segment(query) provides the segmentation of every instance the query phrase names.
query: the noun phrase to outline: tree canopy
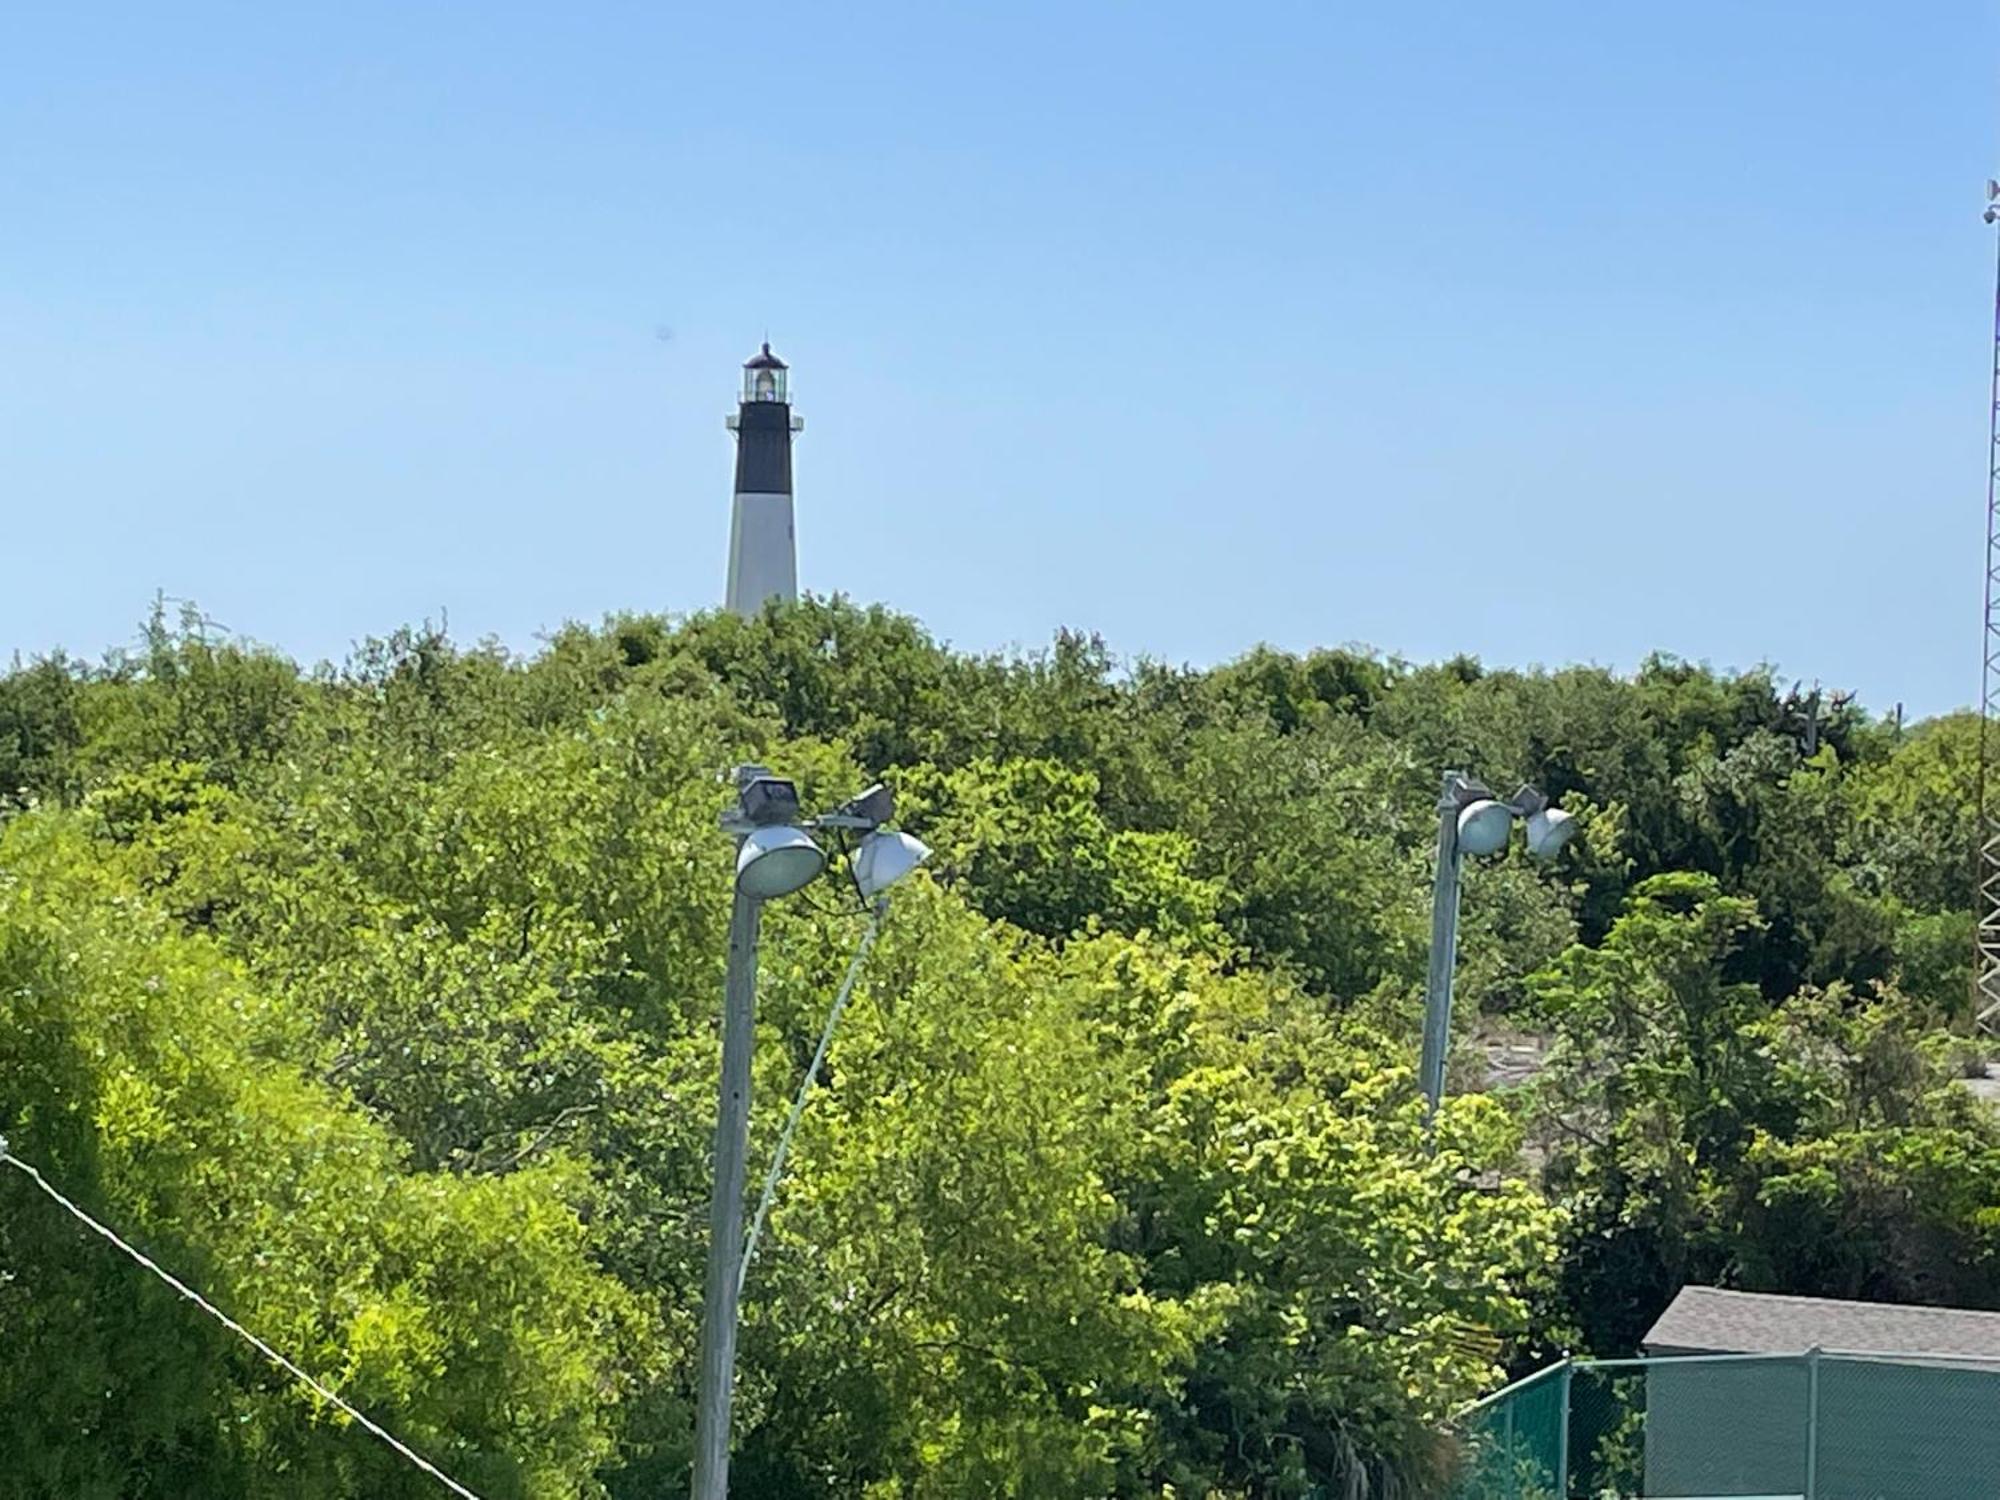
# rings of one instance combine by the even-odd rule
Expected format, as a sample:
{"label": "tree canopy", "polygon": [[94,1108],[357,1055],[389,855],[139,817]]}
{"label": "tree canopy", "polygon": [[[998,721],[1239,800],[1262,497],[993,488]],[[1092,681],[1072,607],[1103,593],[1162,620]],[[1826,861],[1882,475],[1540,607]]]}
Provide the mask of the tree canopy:
{"label": "tree canopy", "polygon": [[[793,1498],[1426,1496],[1450,1473],[1449,1412],[1555,1348],[1624,1353],[1683,1281],[2000,1308],[2000,1132],[1965,1088],[1977,722],[1959,715],[1905,729],[1841,700],[1660,657],[1631,674],[1408,664],[1359,650],[1259,651],[1212,670],[1126,660],[1071,632],[1033,654],[965,655],[888,611],[813,599],[751,619],[626,617],[562,630],[525,657],[405,628],[316,670],[156,611],[138,648],[95,664],[60,655],[0,675],[0,1132],[56,1182],[466,1483],[491,1497],[648,1496],[686,1483],[731,850],[715,826],[734,763],[769,763],[823,806],[881,778],[938,857],[898,894],[805,1123],[745,1299],[734,1473],[744,1494]],[[427,1496],[436,1488],[4,1173],[0,1182],[0,1493],[25,1496]],[[1579,816],[1583,837],[1551,868],[1512,853],[1468,871],[1454,1092],[1428,1148],[1414,1079],[1438,773],[1537,782]],[[752,1157],[765,1160],[856,938],[856,919],[807,893],[766,915]],[[1522,1087],[1488,1078],[1486,1043],[1528,1037],[1546,1060]]]}

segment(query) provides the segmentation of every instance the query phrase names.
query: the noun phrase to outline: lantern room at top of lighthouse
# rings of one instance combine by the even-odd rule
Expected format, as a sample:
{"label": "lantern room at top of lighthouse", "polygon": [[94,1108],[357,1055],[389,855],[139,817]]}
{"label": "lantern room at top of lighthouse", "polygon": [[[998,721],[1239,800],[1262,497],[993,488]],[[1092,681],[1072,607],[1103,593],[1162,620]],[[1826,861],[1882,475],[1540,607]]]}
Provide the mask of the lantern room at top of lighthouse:
{"label": "lantern room at top of lighthouse", "polygon": [[772,353],[769,343],[765,341],[759,353],[744,363],[742,402],[767,402],[788,403],[788,369],[785,362]]}

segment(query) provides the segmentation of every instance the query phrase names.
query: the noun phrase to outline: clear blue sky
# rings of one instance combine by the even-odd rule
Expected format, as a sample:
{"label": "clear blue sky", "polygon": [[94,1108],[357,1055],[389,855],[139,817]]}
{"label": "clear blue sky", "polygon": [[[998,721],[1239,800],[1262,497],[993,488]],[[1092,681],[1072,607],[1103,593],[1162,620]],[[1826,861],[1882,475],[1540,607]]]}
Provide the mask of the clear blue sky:
{"label": "clear blue sky", "polygon": [[1421,659],[1468,650],[1495,664],[1635,663],[1652,648],[1857,687],[1875,709],[1945,710],[1974,694],[1993,242],[1978,220],[1982,179],[2000,167],[1995,11],[1978,4],[1384,5],[525,5],[18,6],[0,23],[0,650],[98,652],[130,639],[155,589],[311,661],[425,615],[523,647],[567,618],[712,606],[724,583],[736,369],[765,332],[794,366],[802,585],[892,603],[965,648],[1041,644],[1062,624],[1102,631],[1119,651],[1208,663],[1254,645],[1363,642]]}

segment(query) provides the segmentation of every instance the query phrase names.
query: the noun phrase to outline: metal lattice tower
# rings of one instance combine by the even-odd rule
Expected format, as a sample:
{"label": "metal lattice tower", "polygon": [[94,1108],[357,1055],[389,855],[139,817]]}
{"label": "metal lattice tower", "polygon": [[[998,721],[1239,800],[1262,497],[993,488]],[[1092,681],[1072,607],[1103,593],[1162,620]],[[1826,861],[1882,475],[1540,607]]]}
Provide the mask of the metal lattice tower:
{"label": "metal lattice tower", "polygon": [[[1976,924],[1975,928],[1974,1015],[1982,1029],[2000,1030],[2000,786],[1988,770],[1995,745],[2000,742],[2000,259],[1996,259],[1993,365],[1989,404],[1989,433],[1986,540],[1982,640],[1981,718],[1978,749],[1977,792],[1979,823],[1975,878]],[[1988,181],[1985,220],[1989,226],[2000,222],[2000,183]]]}

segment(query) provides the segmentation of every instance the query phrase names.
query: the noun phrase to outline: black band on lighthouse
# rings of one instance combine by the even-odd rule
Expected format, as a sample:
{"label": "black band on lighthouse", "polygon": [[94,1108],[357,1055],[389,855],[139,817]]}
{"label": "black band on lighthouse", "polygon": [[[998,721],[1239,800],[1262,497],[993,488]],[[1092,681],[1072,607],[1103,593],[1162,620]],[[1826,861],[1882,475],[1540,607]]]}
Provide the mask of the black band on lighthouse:
{"label": "black band on lighthouse", "polygon": [[792,494],[791,450],[791,410],[789,404],[775,401],[744,401],[739,407],[735,494]]}

